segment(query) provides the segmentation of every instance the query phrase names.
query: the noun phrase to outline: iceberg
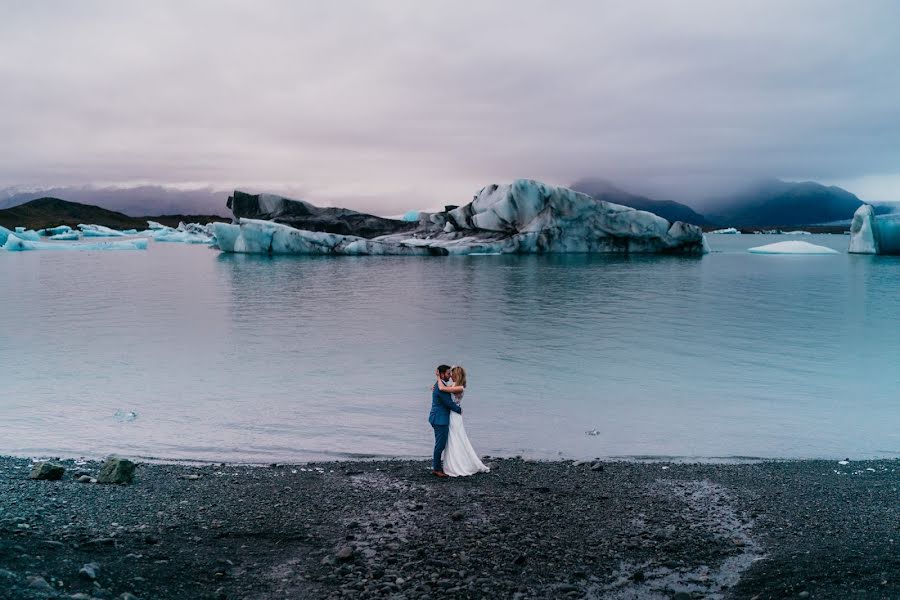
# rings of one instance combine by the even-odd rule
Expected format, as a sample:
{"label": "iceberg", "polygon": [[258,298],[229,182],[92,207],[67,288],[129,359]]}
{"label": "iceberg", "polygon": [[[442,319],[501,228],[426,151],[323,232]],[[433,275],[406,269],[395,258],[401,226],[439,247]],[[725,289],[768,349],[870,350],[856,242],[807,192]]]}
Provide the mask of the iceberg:
{"label": "iceberg", "polygon": [[420,211],[410,210],[402,216],[401,220],[407,222],[418,222],[420,213]]}
{"label": "iceberg", "polygon": [[79,224],[78,227],[81,230],[84,237],[122,237],[126,235],[123,232],[100,225],[83,224]]}
{"label": "iceberg", "polygon": [[750,248],[748,252],[758,254],[815,254],[819,255],[832,254],[838,254],[840,253],[830,248],[801,241],[785,241],[757,247]]}
{"label": "iceberg", "polygon": [[728,234],[739,235],[742,233],[734,227],[729,227],[731,228],[720,229],[708,232],[714,234]]}
{"label": "iceberg", "polygon": [[[226,252],[277,254],[397,255],[447,255],[561,253],[663,253],[700,255],[709,251],[700,227],[679,222],[671,223],[655,214],[599,200],[566,188],[551,186],[533,180],[518,180],[510,184],[489,186],[482,189],[469,204],[436,213],[419,213],[417,223],[401,223],[341,209],[328,209],[339,213],[326,213],[314,206],[285,199],[278,201],[269,196],[256,197],[235,192],[231,206],[236,220],[235,224],[217,223],[213,225],[219,248]],[[283,223],[247,217],[247,212],[255,214],[295,215],[290,224],[313,224],[318,230],[300,229]],[[351,234],[334,232],[354,224],[360,224]],[[363,232],[395,230],[387,234],[366,237]],[[305,212],[316,216],[303,219],[295,216]]]}
{"label": "iceberg", "polygon": [[70,241],[79,240],[81,237],[79,233],[74,231],[65,232],[54,234],[49,237],[50,240],[65,241]]}
{"label": "iceberg", "polygon": [[166,242],[196,244],[209,244],[214,241],[213,237],[208,226],[195,223],[187,224],[181,222],[176,229],[166,226],[153,221],[148,221],[148,230],[143,234],[159,242]]}
{"label": "iceberg", "polygon": [[[14,235],[20,239],[26,240],[37,241],[41,238],[38,231],[28,230],[24,227],[15,227],[15,231],[9,233],[14,233]],[[5,230],[8,232],[10,230]]]}
{"label": "iceberg", "polygon": [[66,225],[62,225],[55,227],[42,229],[37,232],[42,236],[50,237],[50,236],[63,234],[71,232],[72,228]]}
{"label": "iceberg", "polygon": [[849,252],[856,254],[871,254],[900,255],[900,213],[895,213],[876,215],[874,207],[870,205],[863,205],[857,209],[851,222]]}
{"label": "iceberg", "polygon": [[15,234],[10,234],[2,247],[3,250],[12,251],[44,250],[79,251],[112,250],[145,250],[148,245],[147,239],[141,239],[87,243],[69,243],[32,241],[19,239]]}

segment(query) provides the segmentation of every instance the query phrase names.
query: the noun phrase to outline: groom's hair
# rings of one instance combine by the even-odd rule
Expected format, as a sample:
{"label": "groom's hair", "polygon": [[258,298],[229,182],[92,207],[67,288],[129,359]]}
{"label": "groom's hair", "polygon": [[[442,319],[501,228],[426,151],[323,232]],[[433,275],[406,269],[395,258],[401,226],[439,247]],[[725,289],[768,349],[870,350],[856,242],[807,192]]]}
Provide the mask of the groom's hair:
{"label": "groom's hair", "polygon": [[447,365],[443,364],[442,364],[437,367],[437,371],[440,373],[444,373],[447,371],[451,370],[451,367]]}

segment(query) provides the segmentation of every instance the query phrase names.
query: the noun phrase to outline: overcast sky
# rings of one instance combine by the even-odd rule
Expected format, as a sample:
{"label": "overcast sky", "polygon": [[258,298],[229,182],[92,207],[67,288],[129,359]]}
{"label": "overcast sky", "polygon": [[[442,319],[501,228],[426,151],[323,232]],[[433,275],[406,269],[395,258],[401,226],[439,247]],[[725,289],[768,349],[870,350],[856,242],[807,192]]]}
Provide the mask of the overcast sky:
{"label": "overcast sky", "polygon": [[891,1],[605,2],[452,1],[168,2],[26,2],[0,0],[0,186],[105,183],[152,183],[278,191],[289,190],[317,204],[339,204],[383,213],[467,202],[483,185],[526,177],[563,185],[588,175],[611,179],[634,191],[691,202],[753,177],[772,176],[840,184],[867,200],[900,200],[900,3]]}

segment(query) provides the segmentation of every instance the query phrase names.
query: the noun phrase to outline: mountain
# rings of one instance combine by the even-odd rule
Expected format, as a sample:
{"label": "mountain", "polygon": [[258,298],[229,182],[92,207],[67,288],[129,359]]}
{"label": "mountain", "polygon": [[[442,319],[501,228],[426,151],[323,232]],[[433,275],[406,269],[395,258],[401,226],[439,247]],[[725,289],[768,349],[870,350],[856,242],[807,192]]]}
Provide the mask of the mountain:
{"label": "mountain", "polygon": [[857,208],[864,203],[855,195],[837,186],[826,186],[813,182],[787,182],[775,179],[757,181],[730,196],[711,200],[708,205],[712,207],[706,215],[709,220],[722,225],[741,227],[761,227],[800,226],[849,220]]}
{"label": "mountain", "polygon": [[38,198],[52,197],[86,205],[98,206],[130,216],[185,214],[210,214],[230,216],[225,204],[228,195],[227,191],[216,191],[211,188],[201,188],[189,190],[183,190],[155,185],[147,185],[127,188],[119,187],[70,186],[35,190],[22,190],[18,188],[8,188],[0,190],[0,209],[10,208]]}
{"label": "mountain", "polygon": [[705,217],[684,204],[667,200],[656,200],[626,192],[614,186],[611,182],[601,179],[582,179],[569,186],[573,190],[586,194],[596,199],[626,206],[654,213],[672,222],[678,221],[701,226],[711,225]]}
{"label": "mountain", "polygon": [[146,229],[148,218],[166,225],[175,227],[180,221],[201,223],[226,220],[217,215],[173,215],[142,217],[134,217],[99,207],[48,197],[33,200],[24,204],[0,211],[0,225],[10,229],[20,225],[32,230],[64,225],[74,228],[80,223],[102,225],[116,229]]}

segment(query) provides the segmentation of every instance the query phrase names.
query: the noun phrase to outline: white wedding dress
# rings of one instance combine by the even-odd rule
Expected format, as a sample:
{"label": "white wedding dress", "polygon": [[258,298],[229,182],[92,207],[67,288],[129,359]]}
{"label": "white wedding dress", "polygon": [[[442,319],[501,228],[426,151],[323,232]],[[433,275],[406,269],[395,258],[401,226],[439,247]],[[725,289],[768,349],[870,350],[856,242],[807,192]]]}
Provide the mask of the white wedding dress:
{"label": "white wedding dress", "polygon": [[[462,415],[451,411],[450,417],[448,441],[443,454],[443,470],[450,477],[467,476],[482,472],[489,472],[489,468],[482,462],[472,446],[465,431]],[[459,404],[463,394],[453,394],[454,401]]]}

